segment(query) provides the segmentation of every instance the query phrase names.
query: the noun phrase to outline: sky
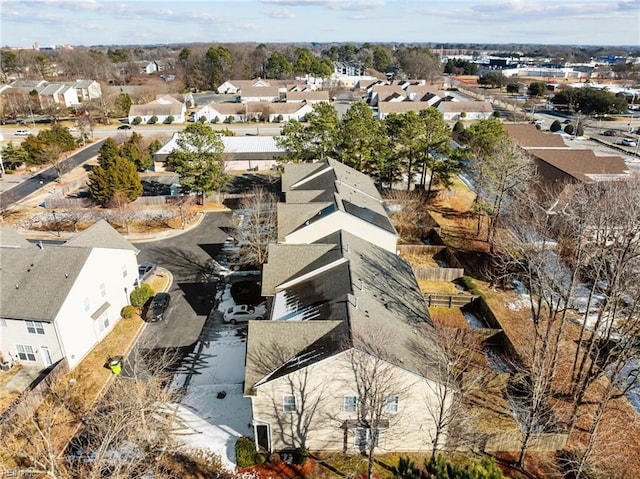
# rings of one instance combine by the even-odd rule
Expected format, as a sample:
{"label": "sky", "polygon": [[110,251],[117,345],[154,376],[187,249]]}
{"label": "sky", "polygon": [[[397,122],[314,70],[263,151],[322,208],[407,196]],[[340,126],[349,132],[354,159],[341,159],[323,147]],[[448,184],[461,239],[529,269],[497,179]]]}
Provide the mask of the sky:
{"label": "sky", "polygon": [[0,46],[30,47],[37,41],[41,46],[64,45],[112,45],[237,42],[295,42],[502,43],[640,46],[640,0],[439,0],[171,0],[0,0]]}

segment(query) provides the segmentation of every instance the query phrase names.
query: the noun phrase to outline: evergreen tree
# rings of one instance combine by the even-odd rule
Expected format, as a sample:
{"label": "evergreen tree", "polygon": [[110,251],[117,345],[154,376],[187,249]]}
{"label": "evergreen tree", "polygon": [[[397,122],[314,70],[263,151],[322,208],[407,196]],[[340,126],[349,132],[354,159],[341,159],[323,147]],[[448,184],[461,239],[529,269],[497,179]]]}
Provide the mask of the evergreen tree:
{"label": "evergreen tree", "polygon": [[176,141],[177,147],[167,158],[167,163],[179,174],[183,191],[201,193],[203,202],[206,193],[220,189],[228,180],[228,176],[224,172],[224,162],[221,157],[224,147],[219,134],[213,130],[211,126],[195,122],[187,126],[182,132],[178,133]]}
{"label": "evergreen tree", "polygon": [[143,190],[142,184],[134,164],[125,158],[116,156],[106,164],[106,168],[101,165],[97,165],[89,174],[89,183],[88,188],[90,196],[97,201],[103,206],[107,206],[118,192],[122,193],[122,197],[129,201],[133,201],[142,194]]}

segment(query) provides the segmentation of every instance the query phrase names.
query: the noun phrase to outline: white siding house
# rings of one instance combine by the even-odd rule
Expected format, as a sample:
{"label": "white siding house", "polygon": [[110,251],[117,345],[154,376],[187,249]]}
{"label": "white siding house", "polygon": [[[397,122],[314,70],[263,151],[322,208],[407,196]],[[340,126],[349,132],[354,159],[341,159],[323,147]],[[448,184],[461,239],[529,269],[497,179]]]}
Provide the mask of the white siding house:
{"label": "white siding house", "polygon": [[66,358],[71,369],[110,331],[119,319],[121,308],[128,304],[128,299],[137,279],[137,249],[125,240],[103,220],[62,245],[35,245],[24,240],[14,231],[6,227],[1,230],[0,246],[3,262],[3,273],[0,279],[1,300],[0,304],[0,351],[2,359],[45,367]]}

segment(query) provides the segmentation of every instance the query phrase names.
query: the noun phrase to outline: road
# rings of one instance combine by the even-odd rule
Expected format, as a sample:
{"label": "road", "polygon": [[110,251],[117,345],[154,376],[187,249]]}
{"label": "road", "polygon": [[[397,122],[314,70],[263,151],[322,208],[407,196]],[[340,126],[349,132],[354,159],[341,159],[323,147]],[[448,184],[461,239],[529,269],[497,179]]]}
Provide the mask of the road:
{"label": "road", "polygon": [[145,348],[189,348],[197,341],[211,308],[218,284],[214,278],[209,281],[203,280],[206,275],[208,262],[219,255],[223,244],[228,235],[222,228],[231,228],[231,214],[226,212],[207,213],[200,225],[183,234],[163,240],[134,244],[140,251],[137,263],[151,262],[171,272],[173,276],[173,282],[170,290],[171,302],[163,321],[148,324],[138,344]]}
{"label": "road", "polygon": [[[8,207],[25,198],[48,184],[57,180],[58,175],[54,167],[52,166],[29,178],[12,188],[4,192],[0,193],[0,211],[4,211]],[[100,148],[104,140],[101,140],[70,156],[61,162],[61,167],[62,171],[70,171],[97,155]]]}

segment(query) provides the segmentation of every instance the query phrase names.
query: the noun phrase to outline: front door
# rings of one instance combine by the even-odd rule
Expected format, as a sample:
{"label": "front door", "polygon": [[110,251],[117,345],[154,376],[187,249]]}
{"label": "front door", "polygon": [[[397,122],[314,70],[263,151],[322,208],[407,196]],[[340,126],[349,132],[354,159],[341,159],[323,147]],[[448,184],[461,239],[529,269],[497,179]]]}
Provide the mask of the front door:
{"label": "front door", "polygon": [[269,424],[257,424],[256,427],[256,433],[257,441],[259,448],[263,449],[270,452],[269,428]]}
{"label": "front door", "polygon": [[40,349],[43,362],[45,365],[45,367],[48,367],[53,363],[51,357],[48,347],[44,346],[41,346]]}

